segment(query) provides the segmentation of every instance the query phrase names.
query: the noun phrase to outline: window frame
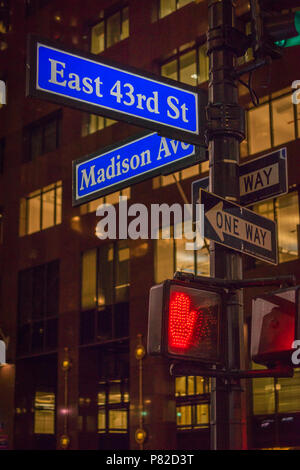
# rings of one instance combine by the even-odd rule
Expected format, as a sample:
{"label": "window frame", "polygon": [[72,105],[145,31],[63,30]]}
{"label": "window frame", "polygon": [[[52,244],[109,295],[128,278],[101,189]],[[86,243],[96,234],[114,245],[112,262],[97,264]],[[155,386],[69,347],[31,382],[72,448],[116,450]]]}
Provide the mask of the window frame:
{"label": "window frame", "polygon": [[[268,202],[272,204],[272,210],[273,220],[278,224],[278,211],[276,205],[277,201],[281,198],[280,194],[279,196],[267,199],[257,203],[251,206],[251,210],[257,211],[256,206]],[[298,254],[293,259],[285,261],[280,261],[279,241],[279,237],[277,237],[278,260],[278,264],[282,264],[299,260],[300,256],[300,224],[296,224]],[[299,186],[291,188],[288,193],[281,195],[286,197],[296,192],[297,196],[298,208],[299,221],[300,223],[300,195]],[[251,257],[245,266],[246,270],[254,269],[258,265],[262,263],[261,261]],[[299,228],[297,231],[297,226]]]}
{"label": "window frame", "polygon": [[[80,271],[80,286],[81,291],[80,300],[80,320],[81,328],[80,326],[81,334],[79,340],[79,346],[85,346],[91,344],[98,344],[123,340],[129,338],[129,324],[128,327],[128,335],[120,337],[116,335],[116,322],[117,310],[119,305],[126,304],[128,311],[128,321],[129,319],[129,293],[127,301],[119,302],[116,301],[117,273],[116,269],[118,253],[121,245],[125,240],[120,240],[115,242],[111,242],[104,244],[99,247],[93,248],[91,250],[96,252],[96,279],[95,306],[88,308],[83,308],[82,303],[83,270],[83,256],[85,252],[90,250],[83,251],[81,254]],[[107,247],[111,246],[113,250],[112,278],[111,293],[112,303],[102,306],[98,306],[100,274],[99,270],[100,252],[105,246]],[[107,313],[107,309],[111,309],[110,313],[111,317],[111,337],[108,339],[100,338],[99,331],[99,315],[103,312]],[[83,337],[84,332],[83,329],[84,317],[87,317],[89,314],[91,318],[91,323],[93,326],[93,336],[90,341],[86,341]],[[128,275],[129,281],[126,285],[129,291],[130,287],[130,255],[127,264],[128,262]],[[129,245],[127,242],[127,247],[129,250]]]}
{"label": "window frame", "polygon": [[[199,40],[200,41],[195,41],[193,45],[187,46],[183,46],[176,48],[174,53],[167,58],[167,59],[160,62],[160,76],[168,78],[166,75],[162,75],[162,68],[166,65],[176,60],[176,71],[177,77],[175,80],[181,83],[187,83],[181,81],[180,76],[180,58],[186,54],[191,52],[195,52],[196,64],[195,62],[196,68],[196,73],[197,77],[195,85],[188,84],[188,85],[196,87],[203,84],[207,82],[209,78],[205,81],[199,81],[200,73],[200,68],[199,51],[201,48],[206,46],[206,42]],[[207,59],[208,61],[208,56]]]}
{"label": "window frame", "polygon": [[[33,161],[43,155],[47,153],[55,151],[59,148],[61,141],[61,130],[62,112],[63,111],[59,110],[44,117],[39,120],[32,123],[24,127],[23,132],[23,152],[22,163],[25,163]],[[56,133],[55,148],[50,151],[45,151],[45,129],[50,123],[55,122],[56,129]],[[32,148],[32,140],[34,133],[38,131],[41,136],[41,153],[33,157]]]}
{"label": "window frame", "polygon": [[182,8],[183,8],[191,3],[193,3],[196,1],[194,0],[190,0],[187,4],[182,6],[178,6],[179,4],[179,0],[175,0],[175,10],[170,12],[169,14],[162,16],[161,15],[161,0],[157,0],[157,14],[158,20],[160,20],[167,17],[173,13],[174,13]]}
{"label": "window frame", "polygon": [[[297,104],[292,103],[292,92],[289,91],[273,98],[272,95],[268,95],[262,99],[262,100],[258,107],[250,106],[246,109],[246,121],[247,133],[245,141],[246,154],[243,154],[242,158],[262,153],[269,150],[270,148],[279,147],[295,140],[299,138],[300,132],[297,115]],[[294,127],[294,138],[285,142],[275,145],[274,140],[274,131],[273,108],[272,103],[276,102],[276,101],[289,96],[291,97],[291,106],[293,107]],[[270,146],[256,152],[250,152],[250,146],[251,134],[249,122],[249,111],[254,109],[258,109],[266,104],[268,105],[269,117],[269,128],[270,142]]]}
{"label": "window frame", "polygon": [[[102,17],[99,21],[95,22],[90,26],[89,31],[89,50],[96,55],[102,54],[105,50],[122,41],[126,39],[130,36],[130,26],[129,3],[122,5],[118,4],[118,5],[106,10]],[[117,13],[120,13],[119,27],[119,31],[120,39],[109,46],[107,46],[107,24],[109,19]],[[104,49],[99,52],[92,52],[92,30],[101,23],[105,24],[104,25]],[[128,8],[128,37],[121,39],[122,34],[124,10]]]}
{"label": "window frame", "polygon": [[[18,274],[18,302],[17,325],[17,344],[16,353],[18,358],[22,357],[26,357],[38,354],[54,352],[57,351],[58,345],[58,328],[59,306],[60,287],[59,283],[60,279],[60,261],[57,259],[44,264],[32,267],[24,270],[20,270]],[[50,269],[50,266],[55,264],[57,271],[55,279],[57,283],[56,295],[57,299],[56,311],[49,314],[47,309],[48,305],[49,296],[48,292],[49,284],[48,274]],[[43,270],[42,295],[42,309],[39,316],[34,316],[34,277],[40,268]],[[21,284],[23,275],[26,277],[30,285],[30,293],[27,302],[28,313],[28,317],[24,318],[22,312],[24,309],[24,302],[22,305],[21,291]],[[48,334],[50,322],[56,322],[56,343],[55,347],[47,347]],[[39,326],[37,325],[42,324],[43,333],[42,342],[42,347],[36,349],[33,344],[34,338],[34,328]],[[21,332],[25,329],[28,329],[28,341],[27,348],[20,341]]]}
{"label": "window frame", "polygon": [[[105,399],[104,403],[99,405],[97,399],[97,433],[102,435],[123,434],[129,434],[129,408],[130,404],[129,387],[129,378],[121,378],[119,379],[104,379],[99,381],[99,385],[104,386],[105,392]],[[127,425],[126,429],[116,428],[111,428],[109,419],[111,411],[125,411],[127,419]],[[120,401],[116,402],[110,402],[110,387],[115,383],[120,383],[120,395],[121,393]],[[105,421],[105,428],[99,428],[99,421],[98,419],[99,411],[104,411]],[[125,399],[126,389],[128,394],[128,400]]]}
{"label": "window frame", "polygon": [[[208,405],[208,415],[210,412],[210,405],[211,383],[211,379],[206,377],[194,376],[180,376],[185,379],[185,395],[177,395],[176,390],[176,381],[175,384],[175,391],[176,413],[176,422],[177,432],[192,431],[202,429],[206,429],[210,427],[210,421],[204,424],[200,424],[197,420],[197,405]],[[177,420],[178,412],[182,407],[189,407],[191,415],[191,423],[179,425]],[[202,379],[205,383],[205,387],[207,391],[197,394],[197,379]],[[189,388],[189,381],[192,377],[194,385],[193,388],[193,393],[189,393],[188,386]]]}
{"label": "window frame", "polygon": [[[25,197],[21,198],[25,203],[25,214],[24,233],[21,234],[21,228],[19,228],[19,236],[26,236],[41,232],[41,231],[46,230],[62,223],[63,220],[57,221],[57,191],[61,188],[62,191],[62,180],[57,182],[53,183],[53,188],[48,189],[44,191],[45,188],[48,188],[48,186],[52,186],[52,184],[44,187],[35,191],[31,193]],[[54,221],[53,225],[43,228],[43,195],[54,190],[54,213],[53,217]],[[29,208],[29,201],[37,197],[41,197],[40,199],[39,230],[32,232],[28,233],[29,223],[29,215],[30,217]],[[34,195],[30,196],[32,193],[36,193]],[[62,202],[62,196],[61,199]]]}
{"label": "window frame", "polygon": [[[176,265],[177,261],[177,254],[178,248],[176,247],[176,243],[177,239],[174,236],[174,225],[170,225],[170,232],[171,236],[170,239],[172,242],[172,250],[173,254],[172,265],[172,273],[179,270]],[[194,274],[197,275],[198,273],[198,252],[207,249],[208,251],[208,262],[210,263],[208,243],[210,241],[206,240],[204,244],[200,250],[193,250],[193,254]],[[163,281],[158,278],[158,256],[157,251],[158,243],[163,239],[159,238],[154,241],[155,244],[154,249],[154,273],[155,283],[159,283]],[[203,272],[198,275],[205,275]],[[161,236],[161,227],[159,232]]]}

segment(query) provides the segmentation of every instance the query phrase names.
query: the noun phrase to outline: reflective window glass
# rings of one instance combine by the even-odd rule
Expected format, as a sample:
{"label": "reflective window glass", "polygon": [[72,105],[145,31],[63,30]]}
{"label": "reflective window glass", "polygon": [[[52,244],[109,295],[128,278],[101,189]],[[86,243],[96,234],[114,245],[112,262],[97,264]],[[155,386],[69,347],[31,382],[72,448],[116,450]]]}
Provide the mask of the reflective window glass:
{"label": "reflective window glass", "polygon": [[160,0],[160,17],[162,18],[168,15],[176,10],[176,0]]}
{"label": "reflective window glass", "polygon": [[107,21],[107,38],[106,42],[108,48],[117,42],[120,41],[120,12],[118,12],[108,18]]}
{"label": "reflective window glass", "polygon": [[98,54],[104,51],[105,47],[105,26],[104,21],[101,21],[101,22],[93,27],[91,31],[91,52],[95,54]]}
{"label": "reflective window glass", "polygon": [[184,376],[182,377],[176,377],[175,380],[175,392],[176,396],[185,396],[186,394],[186,377]]}
{"label": "reflective window glass", "polygon": [[293,378],[281,378],[277,379],[276,389],[278,394],[278,412],[283,413],[292,413],[300,411],[300,369],[295,369]]}
{"label": "reflective window glass", "polygon": [[127,410],[123,410],[113,409],[109,411],[109,432],[127,432],[128,426],[128,414]]}
{"label": "reflective window glass", "polygon": [[201,425],[198,427],[204,427],[208,426],[210,421],[209,414],[209,405],[207,404],[197,404],[196,407],[196,425]]}
{"label": "reflective window glass", "polygon": [[109,386],[109,403],[120,403],[121,401],[121,386],[120,382],[111,382]]}
{"label": "reflective window glass", "polygon": [[185,405],[183,406],[178,406],[176,407],[177,417],[176,422],[178,427],[182,426],[189,427],[192,425],[192,406],[190,405]]}
{"label": "reflective window glass", "polygon": [[270,122],[269,104],[265,104],[255,108],[249,110],[248,115],[248,125],[250,153],[253,154],[269,148],[271,147]]}
{"label": "reflective window glass", "polygon": [[96,250],[95,249],[84,252],[82,256],[82,278],[81,301],[81,309],[87,309],[92,308],[96,306]]}
{"label": "reflective window glass", "polygon": [[127,7],[122,10],[122,15],[121,34],[121,40],[126,39],[128,36],[129,38],[129,11],[128,7]]}
{"label": "reflective window glass", "polygon": [[276,146],[289,141],[295,139],[295,129],[294,112],[294,108],[290,94],[281,98],[271,101],[272,108],[273,130],[274,142],[274,146]]}
{"label": "reflective window glass", "polygon": [[155,282],[158,283],[164,281],[165,279],[169,279],[173,277],[174,271],[174,244],[173,239],[159,239],[156,241],[155,262]]}
{"label": "reflective window glass", "polygon": [[174,60],[162,65],[161,70],[161,75],[164,77],[166,77],[174,80],[178,80],[177,61],[178,60]]}
{"label": "reflective window glass", "polygon": [[44,229],[54,225],[55,202],[55,189],[42,193],[42,229]]}
{"label": "reflective window glass", "polygon": [[299,220],[299,214],[298,193],[296,192],[290,194],[284,195],[276,199],[275,205],[278,228],[278,238],[279,260],[281,262],[289,261],[298,257],[298,242]]}
{"label": "reflective window glass", "polygon": [[197,84],[197,73],[196,56],[196,52],[197,51],[193,50],[185,54],[182,54],[179,59],[180,73],[179,71],[180,77],[180,81],[187,84],[194,86],[198,85]]}
{"label": "reflective window glass", "polygon": [[105,409],[98,409],[98,432],[105,432],[106,428],[106,413]]}
{"label": "reflective window glass", "polygon": [[36,232],[40,230],[41,212],[41,196],[39,193],[39,195],[29,198],[27,202],[28,202],[28,234],[30,234]]}
{"label": "reflective window glass", "polygon": [[35,395],[34,406],[34,434],[55,434],[55,394],[46,392],[37,391]]}

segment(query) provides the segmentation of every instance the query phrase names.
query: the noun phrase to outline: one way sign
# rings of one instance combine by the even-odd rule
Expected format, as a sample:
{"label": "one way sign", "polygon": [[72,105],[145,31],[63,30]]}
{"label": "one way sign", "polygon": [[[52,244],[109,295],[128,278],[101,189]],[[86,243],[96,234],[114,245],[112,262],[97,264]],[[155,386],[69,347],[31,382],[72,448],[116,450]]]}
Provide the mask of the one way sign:
{"label": "one way sign", "polygon": [[[239,170],[240,200],[241,205],[249,206],[253,204],[288,192],[287,157],[287,148],[282,148],[240,165]],[[198,201],[200,189],[208,190],[209,180],[208,176],[203,178],[192,183],[192,191],[193,211],[195,205]]]}
{"label": "one way sign", "polygon": [[271,220],[261,216],[250,210],[226,200],[212,193],[210,193],[202,189],[200,193],[200,203],[204,205],[204,231],[203,236],[229,248],[236,250],[267,262],[273,264],[278,264],[277,245],[277,236],[276,223]]}
{"label": "one way sign", "polygon": [[286,148],[282,148],[273,152],[248,162],[240,166],[239,171],[240,193],[240,201],[242,205],[248,205],[271,198],[280,194],[284,194],[288,191],[287,172],[287,153]]}

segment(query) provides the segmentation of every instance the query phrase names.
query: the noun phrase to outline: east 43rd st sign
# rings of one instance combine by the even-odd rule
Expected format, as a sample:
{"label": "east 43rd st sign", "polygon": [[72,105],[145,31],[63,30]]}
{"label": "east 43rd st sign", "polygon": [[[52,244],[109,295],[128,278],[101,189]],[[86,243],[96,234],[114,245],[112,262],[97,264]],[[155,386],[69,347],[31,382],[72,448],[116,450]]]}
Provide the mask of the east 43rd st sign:
{"label": "east 43rd st sign", "polygon": [[205,146],[204,133],[206,124],[205,109],[207,102],[207,92],[184,84],[127,67],[102,59],[95,55],[63,47],[58,43],[52,42],[47,40],[30,37],[27,68],[27,92],[29,96],[45,99],[93,113],[124,121],[156,131],[162,135],[183,141]]}
{"label": "east 43rd st sign", "polygon": [[227,247],[241,252],[273,264],[277,264],[277,248],[276,223],[249,210],[202,189],[200,193],[200,203],[204,205],[204,237],[212,240]]}

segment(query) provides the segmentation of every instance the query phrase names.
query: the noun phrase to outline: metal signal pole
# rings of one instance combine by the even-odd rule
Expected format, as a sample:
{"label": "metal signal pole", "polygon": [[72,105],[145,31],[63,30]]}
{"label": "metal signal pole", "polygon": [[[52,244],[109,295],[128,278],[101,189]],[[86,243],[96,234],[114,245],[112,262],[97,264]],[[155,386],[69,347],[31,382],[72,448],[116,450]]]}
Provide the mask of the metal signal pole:
{"label": "metal signal pole", "polygon": [[[245,36],[234,28],[234,11],[233,0],[208,0],[209,14],[208,49],[210,75],[209,80],[209,96],[207,112],[208,123],[207,138],[209,150],[209,191],[214,193],[228,200],[239,203],[239,144],[245,137],[245,112],[238,104],[238,89],[234,74],[237,58],[245,52],[247,42]],[[211,401],[211,449],[247,449],[245,394],[240,379],[229,379],[213,378],[212,382]],[[227,323],[226,365],[228,369],[239,369],[244,367],[243,312],[242,297],[238,290],[231,295],[226,307]],[[210,249],[210,276],[229,280],[234,279],[242,279],[242,256],[236,252],[211,242]]]}

